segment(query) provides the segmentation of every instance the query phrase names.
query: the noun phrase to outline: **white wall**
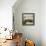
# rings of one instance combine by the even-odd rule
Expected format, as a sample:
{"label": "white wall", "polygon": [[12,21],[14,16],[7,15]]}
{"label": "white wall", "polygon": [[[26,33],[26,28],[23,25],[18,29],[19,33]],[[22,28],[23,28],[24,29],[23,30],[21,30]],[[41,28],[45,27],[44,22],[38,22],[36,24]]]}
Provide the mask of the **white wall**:
{"label": "white wall", "polygon": [[[18,4],[19,4],[19,6],[16,6],[14,4],[16,2],[16,0],[0,0],[0,26],[7,27],[11,29],[12,28],[12,7],[14,5],[14,8],[13,8],[14,10],[13,11],[15,11],[14,14],[17,15],[15,16],[15,27],[19,32],[22,32],[24,34],[24,37],[26,36],[28,38],[29,37],[29,39],[32,39],[36,41],[37,45],[39,44],[40,42],[42,42],[42,46],[46,46],[46,36],[45,35],[46,35],[46,0],[41,0],[41,15],[40,15],[40,0],[25,0],[25,1],[23,0],[24,1],[24,3],[23,2],[22,3],[20,3],[21,2],[21,0],[20,1],[18,1],[19,3]],[[34,12],[35,13],[35,26],[28,26],[26,27],[26,26],[23,26],[21,22],[22,22],[22,14],[23,12]],[[41,34],[41,41],[40,41],[40,34]],[[16,9],[16,8],[18,8]],[[26,33],[28,33],[26,34]],[[28,36],[27,35],[28,34]],[[31,35],[29,36],[29,35]],[[20,4],[21,4],[21,5]],[[17,10],[18,9],[18,10]],[[31,36],[31,37],[30,37]]]}
{"label": "white wall", "polygon": [[[17,28],[18,32],[22,32],[24,36],[24,38],[26,38],[34,40],[36,44],[36,46],[42,46],[39,44],[41,44],[40,31],[40,11],[41,7],[40,9],[41,5],[40,2],[42,1],[39,0],[23,0],[22,3],[20,3],[16,8],[16,6],[15,4],[13,8],[15,23],[14,21],[15,27],[16,30]],[[22,23],[22,13],[35,13],[35,25],[31,26],[23,26]],[[16,4],[17,4],[17,3],[16,2]]]}
{"label": "white wall", "polygon": [[41,36],[42,46],[46,46],[46,0],[42,0],[41,3],[41,18],[40,16],[41,20],[41,27],[40,25],[41,29]]}
{"label": "white wall", "polygon": [[10,29],[12,28],[12,7],[16,1],[17,0],[0,0],[0,27],[6,27]]}

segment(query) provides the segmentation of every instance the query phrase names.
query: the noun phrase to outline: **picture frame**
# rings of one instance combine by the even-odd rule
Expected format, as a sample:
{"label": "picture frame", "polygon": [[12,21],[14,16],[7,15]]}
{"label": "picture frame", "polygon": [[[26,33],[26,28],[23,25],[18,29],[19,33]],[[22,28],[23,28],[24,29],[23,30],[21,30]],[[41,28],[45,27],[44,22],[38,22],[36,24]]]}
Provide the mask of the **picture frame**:
{"label": "picture frame", "polygon": [[22,25],[35,25],[35,13],[22,13]]}

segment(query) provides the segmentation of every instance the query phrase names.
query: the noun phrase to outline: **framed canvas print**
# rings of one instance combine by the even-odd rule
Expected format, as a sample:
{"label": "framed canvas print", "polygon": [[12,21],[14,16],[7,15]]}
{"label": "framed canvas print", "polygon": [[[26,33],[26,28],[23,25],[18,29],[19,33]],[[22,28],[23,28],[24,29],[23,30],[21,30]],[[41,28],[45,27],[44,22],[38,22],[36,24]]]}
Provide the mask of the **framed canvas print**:
{"label": "framed canvas print", "polygon": [[25,25],[34,25],[35,23],[35,13],[22,13],[22,24]]}

